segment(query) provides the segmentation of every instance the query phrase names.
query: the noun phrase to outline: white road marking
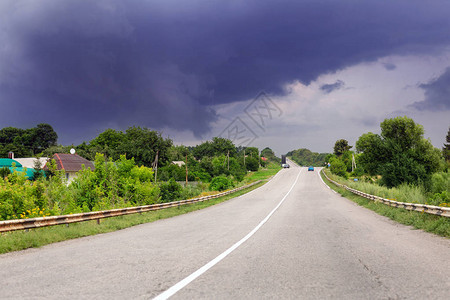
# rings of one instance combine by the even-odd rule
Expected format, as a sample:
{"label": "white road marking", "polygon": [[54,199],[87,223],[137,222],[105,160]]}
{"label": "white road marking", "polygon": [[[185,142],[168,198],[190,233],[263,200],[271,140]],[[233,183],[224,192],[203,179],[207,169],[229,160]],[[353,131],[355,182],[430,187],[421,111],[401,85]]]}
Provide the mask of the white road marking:
{"label": "white road marking", "polygon": [[159,300],[168,299],[204,273],[222,260],[236,249],[251,237],[266,223],[279,207],[280,207],[292,190],[297,182],[300,175],[303,169],[303,167],[299,172],[294,182],[289,190],[286,194],[274,209],[249,233],[243,238],[228,249],[224,252],[196,271],[167,290],[154,298],[155,300]]}
{"label": "white road marking", "polygon": [[322,178],[320,174],[321,170],[318,172],[317,173],[318,175],[323,184],[329,189],[336,194],[337,194],[337,192],[329,187],[330,186],[326,184]]}

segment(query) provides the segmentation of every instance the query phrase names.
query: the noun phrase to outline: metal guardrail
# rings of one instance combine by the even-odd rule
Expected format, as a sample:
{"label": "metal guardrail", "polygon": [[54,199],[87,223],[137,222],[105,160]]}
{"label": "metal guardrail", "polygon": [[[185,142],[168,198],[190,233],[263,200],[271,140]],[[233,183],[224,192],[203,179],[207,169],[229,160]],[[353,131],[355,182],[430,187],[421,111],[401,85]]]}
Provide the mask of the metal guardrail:
{"label": "metal guardrail", "polygon": [[450,217],[450,207],[444,207],[428,205],[423,204],[413,203],[400,202],[396,201],[365,193],[334,181],[328,177],[322,169],[322,172],[327,180],[334,184],[347,190],[355,194],[360,196],[374,201],[381,202],[392,207],[403,208],[408,210],[421,212],[431,214],[447,217]]}
{"label": "metal guardrail", "polygon": [[227,195],[253,186],[261,182],[260,180],[248,185],[224,192],[212,195],[196,198],[165,203],[161,203],[149,205],[116,209],[90,212],[66,215],[44,217],[25,219],[18,219],[14,220],[0,221],[0,233],[3,232],[36,228],[50,226],[67,224],[95,220],[100,221],[100,219],[144,212],[160,210],[167,208],[174,207],[201,202],[211,199]]}

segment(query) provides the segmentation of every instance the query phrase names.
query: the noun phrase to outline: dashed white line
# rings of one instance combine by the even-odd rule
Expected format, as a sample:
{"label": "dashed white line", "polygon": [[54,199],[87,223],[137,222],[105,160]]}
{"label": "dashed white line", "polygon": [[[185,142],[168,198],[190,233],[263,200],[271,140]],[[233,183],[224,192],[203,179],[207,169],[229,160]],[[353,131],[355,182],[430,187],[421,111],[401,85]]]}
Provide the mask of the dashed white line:
{"label": "dashed white line", "polygon": [[243,238],[221,254],[190,275],[177,283],[164,292],[154,298],[157,300],[168,299],[204,273],[222,260],[236,249],[251,237],[266,223],[279,207],[280,207],[292,190],[297,182],[300,175],[303,169],[303,167],[299,172],[294,182],[289,190],[286,194],[274,209],[249,233]]}

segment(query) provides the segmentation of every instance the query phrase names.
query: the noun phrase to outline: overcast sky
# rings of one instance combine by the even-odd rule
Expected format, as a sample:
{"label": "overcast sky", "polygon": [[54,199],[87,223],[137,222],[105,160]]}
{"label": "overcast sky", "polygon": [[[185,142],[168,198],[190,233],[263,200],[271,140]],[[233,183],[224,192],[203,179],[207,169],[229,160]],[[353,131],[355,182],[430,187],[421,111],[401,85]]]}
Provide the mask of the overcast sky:
{"label": "overcast sky", "polygon": [[407,115],[425,127],[425,136],[441,149],[450,124],[450,1],[317,1],[211,1],[39,0],[0,0],[0,128],[9,126],[29,128],[39,123],[50,123],[59,135],[59,144],[68,145],[89,141],[107,128],[122,130],[134,125],[152,128],[173,139],[175,144],[193,145],[216,136],[230,137],[237,144],[272,148],[279,154],[298,148],[307,148],[319,152],[331,152],[335,141],[344,137],[353,145],[360,135],[369,131],[379,133],[379,124],[386,118]]}

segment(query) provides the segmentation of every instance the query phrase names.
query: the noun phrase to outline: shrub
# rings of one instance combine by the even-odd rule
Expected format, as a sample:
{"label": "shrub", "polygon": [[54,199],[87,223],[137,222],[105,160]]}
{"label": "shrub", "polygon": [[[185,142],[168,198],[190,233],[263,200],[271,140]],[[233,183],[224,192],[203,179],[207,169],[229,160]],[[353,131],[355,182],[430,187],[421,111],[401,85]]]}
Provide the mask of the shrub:
{"label": "shrub", "polygon": [[257,171],[259,167],[259,162],[257,158],[249,157],[247,157],[246,160],[246,169],[249,171]]}
{"label": "shrub", "polygon": [[444,191],[440,193],[435,193],[429,200],[429,204],[434,205],[440,205],[444,203],[449,203],[450,201],[450,193],[446,192],[448,191]]}
{"label": "shrub", "polygon": [[189,185],[185,187],[184,186],[181,195],[181,199],[188,199],[196,197],[202,193],[202,186],[200,185]]}
{"label": "shrub", "polygon": [[159,187],[160,188],[160,192],[161,202],[169,202],[173,201],[178,200],[181,198],[182,188],[182,186],[176,182],[172,177],[169,181],[161,183]]}
{"label": "shrub", "polygon": [[332,159],[330,170],[333,174],[343,177],[347,179],[348,177],[348,175],[346,171],[347,169],[346,164],[339,159],[334,159],[333,161]]}
{"label": "shrub", "polygon": [[216,191],[222,191],[233,187],[234,185],[232,180],[224,176],[218,176],[214,178],[213,178],[210,184],[210,189]]}
{"label": "shrub", "polygon": [[7,167],[3,167],[1,168],[0,169],[0,177],[5,178],[11,173],[10,169]]}
{"label": "shrub", "polygon": [[449,192],[450,194],[450,173],[442,172],[437,172],[439,173],[434,173],[431,178],[431,188],[430,192],[434,194],[437,193],[441,193],[445,191]]}

